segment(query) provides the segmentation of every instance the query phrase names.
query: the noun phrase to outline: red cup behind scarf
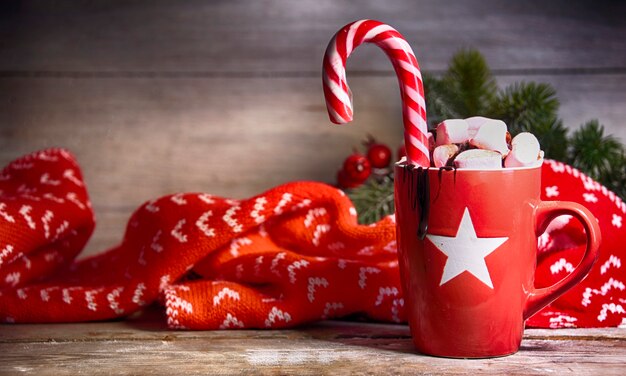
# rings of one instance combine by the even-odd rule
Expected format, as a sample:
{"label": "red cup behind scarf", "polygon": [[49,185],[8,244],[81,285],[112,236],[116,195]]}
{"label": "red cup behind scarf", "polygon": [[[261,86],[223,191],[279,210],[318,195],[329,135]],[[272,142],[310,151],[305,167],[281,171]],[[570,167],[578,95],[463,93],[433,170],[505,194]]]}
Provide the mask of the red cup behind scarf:
{"label": "red cup behind scarf", "polygon": [[[400,163],[395,166],[395,196],[398,246],[401,273],[409,321],[414,344],[420,352],[431,355],[450,357],[491,357],[512,354],[519,349],[523,333],[525,320],[581,281],[588,273],[596,259],[600,240],[600,231],[596,220],[590,212],[576,202],[540,201],[541,167],[495,170],[448,170],[412,168]],[[537,237],[542,234],[551,220],[562,214],[569,214],[581,221],[587,234],[587,250],[580,263],[573,272],[556,284],[546,288],[534,289],[534,280],[537,252]]]}

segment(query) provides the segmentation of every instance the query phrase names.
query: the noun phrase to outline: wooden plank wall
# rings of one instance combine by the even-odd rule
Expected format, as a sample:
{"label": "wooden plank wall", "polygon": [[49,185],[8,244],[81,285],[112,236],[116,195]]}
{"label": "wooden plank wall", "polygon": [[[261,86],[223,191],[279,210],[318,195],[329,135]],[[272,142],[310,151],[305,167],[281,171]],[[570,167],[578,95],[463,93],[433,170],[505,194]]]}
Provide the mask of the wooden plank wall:
{"label": "wooden plank wall", "polygon": [[363,47],[350,59],[348,76],[355,98],[355,126],[329,127],[321,89],[321,61],[327,42],[338,28],[358,18],[374,18],[396,26],[413,46],[424,71],[442,72],[455,50],[475,46],[483,52],[502,86],[521,79],[549,82],[558,89],[564,123],[574,128],[589,118],[599,118],[609,131],[626,141],[626,49],[626,3],[614,1],[513,1],[477,0],[453,2],[400,0],[396,1],[287,0],[231,1],[76,1],[70,2],[9,0],[0,4],[0,162],[4,164],[23,153],[51,146],[68,147],[81,162],[99,223],[86,252],[93,253],[118,243],[129,214],[145,200],[176,191],[201,191],[238,198],[259,193],[270,187],[290,180],[311,179],[331,182],[344,157],[369,133],[392,145],[399,145],[402,130],[399,95],[391,67],[383,54],[374,47]]}

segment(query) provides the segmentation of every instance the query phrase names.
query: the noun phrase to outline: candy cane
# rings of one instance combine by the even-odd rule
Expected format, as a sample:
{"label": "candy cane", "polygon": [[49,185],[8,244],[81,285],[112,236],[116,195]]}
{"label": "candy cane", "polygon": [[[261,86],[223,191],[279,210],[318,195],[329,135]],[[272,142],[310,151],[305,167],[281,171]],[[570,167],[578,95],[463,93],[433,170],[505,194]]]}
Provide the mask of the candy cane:
{"label": "candy cane", "polygon": [[360,20],[344,26],[331,40],[325,54],[323,66],[323,83],[325,98],[330,120],[337,124],[343,124],[351,121],[353,116],[351,91],[348,87],[345,70],[346,60],[356,47],[365,42],[374,43],[384,51],[391,61],[399,81],[403,108],[403,113],[405,144],[409,162],[418,166],[426,167],[430,166],[427,132],[426,112],[422,79],[417,60],[410,46],[401,34],[391,27],[378,21],[368,20]]}

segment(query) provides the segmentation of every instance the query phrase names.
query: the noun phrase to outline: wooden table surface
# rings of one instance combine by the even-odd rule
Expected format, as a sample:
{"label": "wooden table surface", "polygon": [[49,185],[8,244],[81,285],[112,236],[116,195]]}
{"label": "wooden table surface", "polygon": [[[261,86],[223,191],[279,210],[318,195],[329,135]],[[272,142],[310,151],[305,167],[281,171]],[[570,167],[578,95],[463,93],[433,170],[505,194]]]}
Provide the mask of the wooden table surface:
{"label": "wooden table surface", "polygon": [[459,374],[474,373],[497,374],[537,374],[624,375],[626,371],[626,328],[545,330],[539,329],[527,329],[519,352],[507,357],[473,360],[438,358],[416,353],[411,342],[409,328],[404,325],[327,321],[294,330],[186,331],[169,331],[156,317],[115,322],[76,324],[0,326],[0,374],[72,375],[79,374],[291,374],[321,375],[362,374]]}

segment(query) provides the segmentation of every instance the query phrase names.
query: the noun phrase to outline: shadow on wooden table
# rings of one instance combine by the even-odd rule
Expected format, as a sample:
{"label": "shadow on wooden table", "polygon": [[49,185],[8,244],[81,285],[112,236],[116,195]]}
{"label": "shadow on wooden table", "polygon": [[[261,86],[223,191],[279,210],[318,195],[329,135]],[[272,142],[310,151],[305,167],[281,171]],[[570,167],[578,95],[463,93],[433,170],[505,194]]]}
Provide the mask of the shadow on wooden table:
{"label": "shadow on wooden table", "polygon": [[409,354],[418,354],[413,346],[409,329],[407,325],[354,321],[332,320],[316,322],[290,329],[267,330],[263,329],[237,330],[191,331],[170,330],[167,326],[167,319],[162,308],[157,306],[151,306],[144,310],[128,317],[122,324],[136,330],[152,334],[159,334],[169,339],[183,338],[187,339],[198,337],[215,339],[222,338],[245,338],[250,340],[259,339],[275,338],[326,341],[333,343],[330,347],[336,347],[340,345],[367,347],[374,350],[387,351],[392,351]]}

